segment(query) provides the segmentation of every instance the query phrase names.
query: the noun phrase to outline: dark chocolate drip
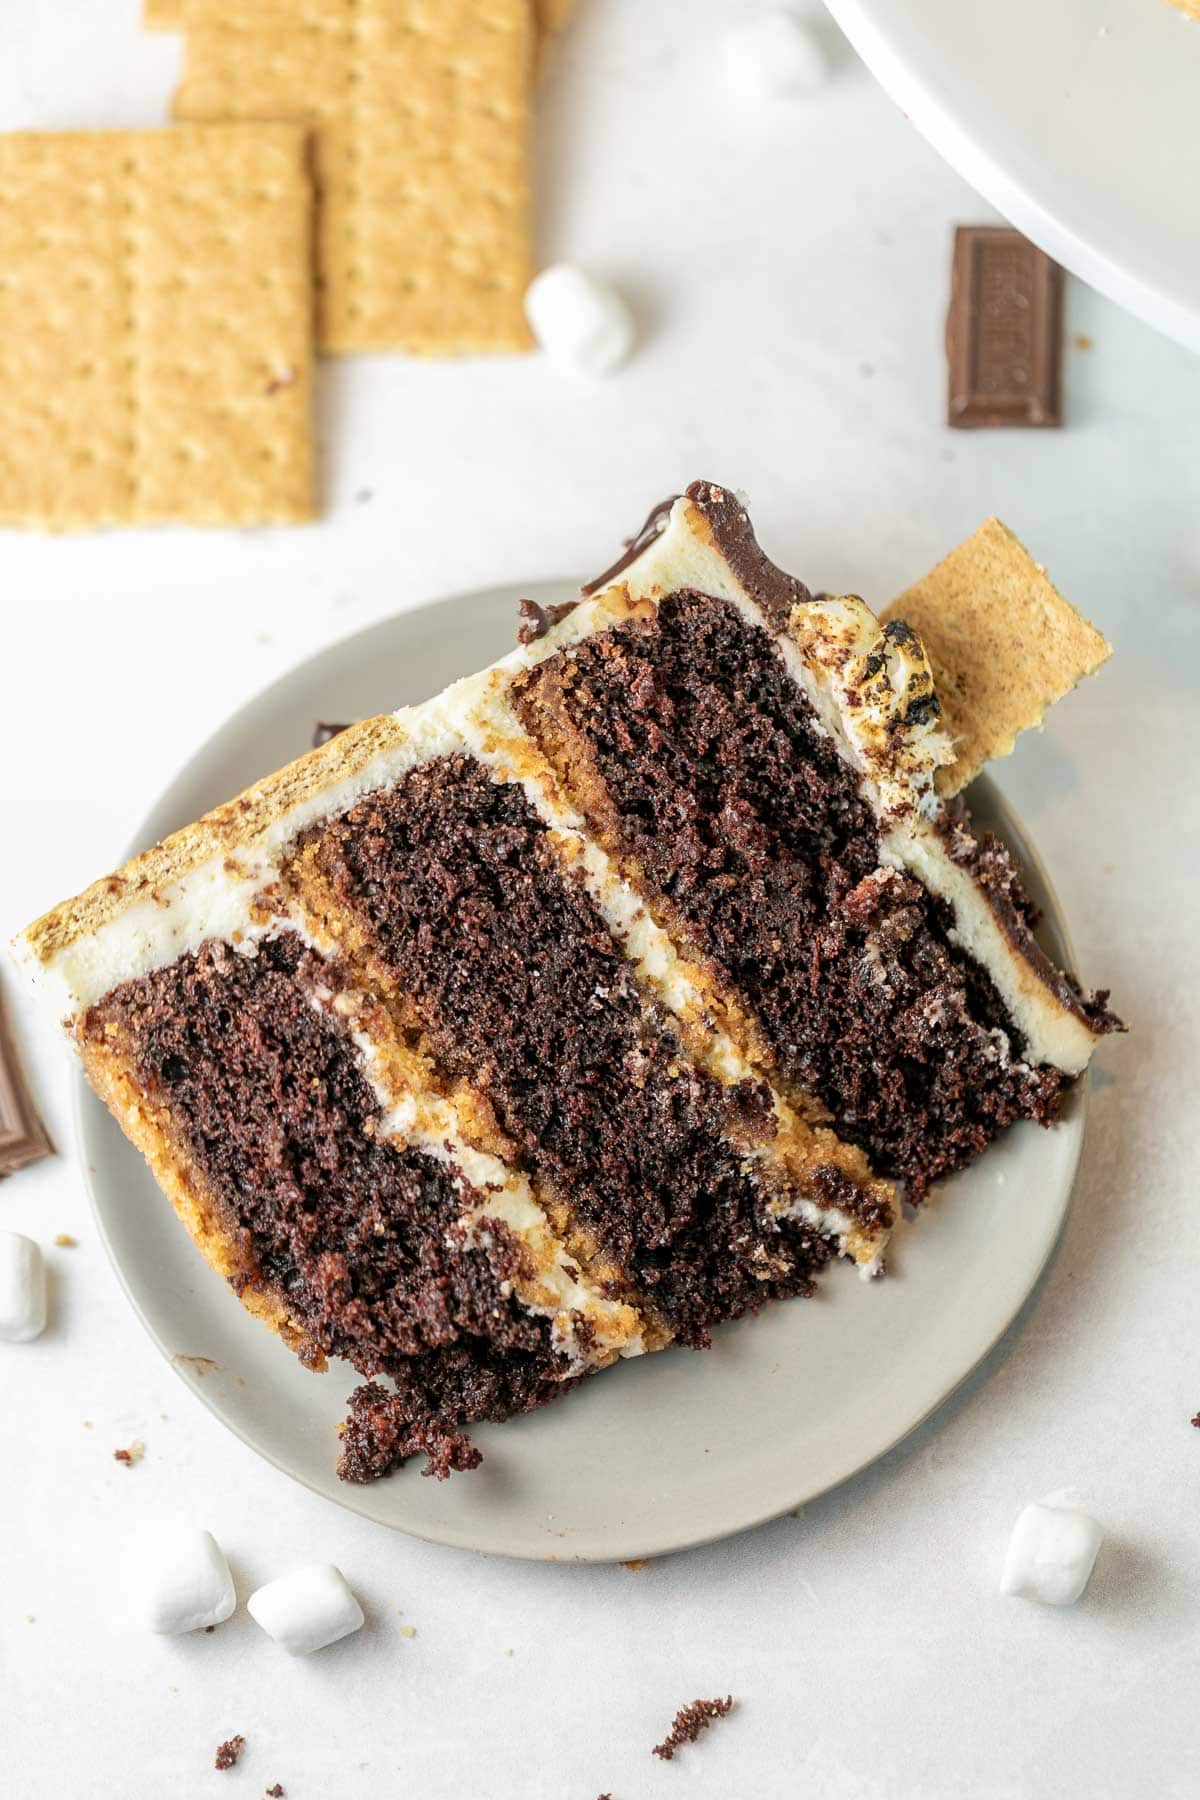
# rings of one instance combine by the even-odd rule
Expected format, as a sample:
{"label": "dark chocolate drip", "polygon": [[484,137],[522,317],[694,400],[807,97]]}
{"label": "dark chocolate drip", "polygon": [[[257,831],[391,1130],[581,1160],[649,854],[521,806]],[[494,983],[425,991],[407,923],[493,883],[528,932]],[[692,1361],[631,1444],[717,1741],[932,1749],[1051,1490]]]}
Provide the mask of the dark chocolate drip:
{"label": "dark chocolate drip", "polygon": [[521,622],[518,628],[518,641],[523,647],[541,639],[552,629],[575,610],[580,602],[574,600],[553,604],[545,608],[525,596],[518,601],[518,612]]}
{"label": "dark chocolate drip", "polygon": [[717,547],[743,588],[761,608],[775,629],[782,630],[786,625],[793,606],[810,602],[813,596],[803,583],[787,574],[767,558],[757,541],[747,512],[730,490],[707,482],[695,482],[687,489],[687,497],[701,513],[709,527]]}
{"label": "dark chocolate drip", "polygon": [[592,595],[609,585],[620,575],[624,573],[665,530],[671,511],[680,496],[673,494],[655,506],[637,533],[625,541],[625,548],[615,562],[601,574],[583,585],[581,591],[584,596]]}

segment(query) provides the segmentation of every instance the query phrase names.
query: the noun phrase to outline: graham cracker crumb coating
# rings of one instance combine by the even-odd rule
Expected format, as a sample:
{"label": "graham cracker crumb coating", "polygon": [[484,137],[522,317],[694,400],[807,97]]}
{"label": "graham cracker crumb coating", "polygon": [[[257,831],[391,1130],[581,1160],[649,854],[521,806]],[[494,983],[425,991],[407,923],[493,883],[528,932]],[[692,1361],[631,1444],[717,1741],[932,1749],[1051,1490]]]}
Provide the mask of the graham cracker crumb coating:
{"label": "graham cracker crumb coating", "polygon": [[376,754],[405,742],[405,728],[392,715],[383,715],[355,725],[144,852],[113,873],[98,880],[79,895],[51,909],[21,935],[36,961],[47,963],[72,943],[97,931],[139,900],[150,898],[214,856],[251,849],[283,813],[313,798],[343,778],[359,773]]}

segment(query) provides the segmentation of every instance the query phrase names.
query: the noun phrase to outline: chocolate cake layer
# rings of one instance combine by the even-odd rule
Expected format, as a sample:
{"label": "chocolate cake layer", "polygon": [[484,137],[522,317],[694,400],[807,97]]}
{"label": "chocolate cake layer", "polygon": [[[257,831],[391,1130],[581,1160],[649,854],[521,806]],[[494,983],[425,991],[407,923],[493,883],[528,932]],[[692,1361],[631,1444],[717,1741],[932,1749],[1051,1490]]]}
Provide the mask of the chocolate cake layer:
{"label": "chocolate cake layer", "polygon": [[595,835],[620,862],[665,924],[716,967],[720,980],[751,1007],[782,1077],[821,1097],[840,1129],[867,1149],[878,1171],[905,1179],[910,1199],[981,1151],[1000,1128],[1018,1118],[1050,1119],[1065,1081],[1058,1069],[1025,1066],[1020,1042],[989,978],[950,938],[948,910],[916,881],[880,866],[880,827],[848,762],[839,754],[763,627],[751,625],[731,604],[683,590],[663,598],[653,615],[563,649],[520,679],[513,705]]}
{"label": "chocolate cake layer", "polygon": [[307,847],[338,907],[357,920],[380,967],[415,1006],[438,1064],[480,1088],[530,1168],[628,1278],[630,1297],[645,1301],[680,1340],[701,1345],[711,1326],[772,1298],[804,1291],[830,1251],[822,1238],[770,1210],[779,1197],[760,1160],[729,1137],[767,1136],[772,1128],[769,1094],[759,1083],[724,1087],[690,1061],[673,1017],[642,990],[591,899],[563,867],[547,831],[518,784],[493,780],[473,759],[455,754],[428,762],[311,835]]}
{"label": "chocolate cake layer", "polygon": [[314,1002],[329,992],[330,968],[293,933],[284,932],[243,953],[217,942],[116,989],[90,1010],[83,1024],[84,1039],[121,1047],[151,1103],[164,1105],[242,1250],[235,1287],[266,1286],[283,1298],[305,1360],[318,1365],[328,1356],[344,1356],[364,1375],[396,1376],[404,1412],[401,1455],[424,1449],[436,1474],[458,1465],[451,1450],[458,1425],[479,1413],[479,1395],[486,1389],[492,1410],[521,1411],[558,1393],[564,1365],[550,1341],[548,1321],[521,1308],[507,1286],[522,1250],[498,1222],[491,1222],[484,1242],[469,1241],[462,1220],[470,1195],[454,1167],[380,1135],[380,1109],[337,1013]]}

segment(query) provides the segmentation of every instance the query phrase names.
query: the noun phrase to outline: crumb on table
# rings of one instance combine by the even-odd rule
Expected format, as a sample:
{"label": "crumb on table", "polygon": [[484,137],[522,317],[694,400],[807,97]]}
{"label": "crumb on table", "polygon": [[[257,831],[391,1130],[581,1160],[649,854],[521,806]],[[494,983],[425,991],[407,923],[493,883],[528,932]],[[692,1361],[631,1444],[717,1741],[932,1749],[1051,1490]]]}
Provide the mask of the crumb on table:
{"label": "crumb on table", "polygon": [[145,1448],[140,1440],[134,1439],[127,1447],[114,1450],[113,1455],[115,1460],[127,1467],[131,1467],[142,1460],[145,1455]]}
{"label": "crumb on table", "polygon": [[732,1695],[721,1699],[698,1699],[681,1709],[676,1715],[669,1733],[663,1742],[655,1746],[652,1753],[663,1760],[671,1760],[677,1749],[688,1743],[694,1743],[716,1718],[726,1716],[734,1705]]}
{"label": "crumb on table", "polygon": [[237,1734],[219,1745],[215,1754],[214,1767],[219,1771],[225,1771],[235,1766],[238,1761],[245,1744],[244,1735]]}
{"label": "crumb on table", "polygon": [[285,1790],[281,1784],[276,1782],[265,1790],[266,1800],[284,1800],[285,1794]]}
{"label": "crumb on table", "polygon": [[64,1232],[56,1234],[54,1240],[54,1244],[59,1247],[70,1248],[77,1247],[77,1240],[73,1235]]}

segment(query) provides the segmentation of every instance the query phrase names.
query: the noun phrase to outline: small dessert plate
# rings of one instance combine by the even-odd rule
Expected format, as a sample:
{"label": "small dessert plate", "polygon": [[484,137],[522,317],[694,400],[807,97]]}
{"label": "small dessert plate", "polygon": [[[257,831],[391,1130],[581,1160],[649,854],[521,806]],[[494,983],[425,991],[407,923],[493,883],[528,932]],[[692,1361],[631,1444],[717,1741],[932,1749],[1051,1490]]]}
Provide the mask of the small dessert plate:
{"label": "small dessert plate", "polygon": [[[203,1403],[257,1452],[309,1488],[378,1523],[447,1545],[534,1559],[603,1561],[659,1555],[731,1534],[794,1508],[864,1469],[923,1421],[976,1367],[1016,1318],[1053,1251],[1067,1213],[1084,1133],[1086,1086],[1080,1083],[1051,1131],[1024,1123],[1009,1131],[982,1160],[938,1191],[918,1222],[896,1233],[885,1279],[865,1283],[848,1264],[829,1270],[817,1299],[777,1305],[719,1331],[707,1353],[674,1350],[621,1364],[540,1413],[472,1432],[486,1457],[480,1470],[440,1483],[420,1477],[417,1464],[370,1486],[347,1486],[336,1478],[337,1426],[357,1377],[344,1364],[313,1376],[211,1274],[136,1153],[79,1077],[76,1119],[101,1233],[130,1300],[156,1344]],[[166,790],[129,852],[141,849],[307,749],[315,720],[353,720],[422,698],[512,647],[518,593],[547,604],[574,589],[562,582],[474,592],[399,615],[323,651],[268,688],[217,731]],[[1056,960],[1070,967],[1070,951],[1056,902],[1027,838],[990,781],[981,777],[969,796],[980,824],[1000,831],[1025,867],[1028,889],[1044,911],[1043,942]]]}

